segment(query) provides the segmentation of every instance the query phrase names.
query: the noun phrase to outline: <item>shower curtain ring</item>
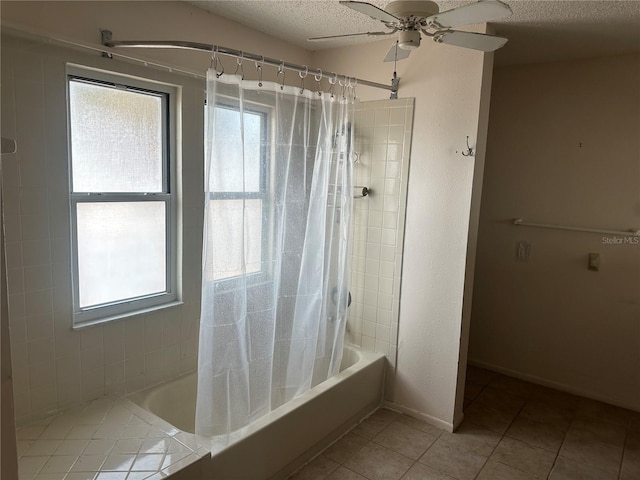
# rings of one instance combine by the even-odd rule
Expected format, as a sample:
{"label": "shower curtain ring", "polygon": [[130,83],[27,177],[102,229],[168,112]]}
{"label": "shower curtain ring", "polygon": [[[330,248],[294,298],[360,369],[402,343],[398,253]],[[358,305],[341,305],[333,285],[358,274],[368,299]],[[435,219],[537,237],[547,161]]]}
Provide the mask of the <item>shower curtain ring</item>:
{"label": "shower curtain ring", "polygon": [[213,44],[211,54],[211,58],[209,68],[210,69],[214,67],[216,63],[217,59],[217,46]]}
{"label": "shower curtain ring", "polygon": [[341,95],[343,100],[346,99],[347,80],[347,79],[346,75],[343,80],[344,81],[339,81],[339,85],[341,86]]}
{"label": "shower curtain ring", "polygon": [[258,80],[258,86],[261,87],[263,86],[262,79],[263,66],[264,60],[264,56],[261,56],[261,60],[259,64],[257,60],[255,63],[257,72]]}
{"label": "shower curtain ring", "polygon": [[301,94],[304,93],[305,88],[304,87],[304,81],[308,74],[308,68],[305,64],[304,67],[305,68],[304,72],[299,72],[299,75],[301,79],[301,88],[300,92]]}
{"label": "shower curtain ring", "polygon": [[331,94],[331,98],[334,98],[335,85],[337,81],[338,77],[336,73],[333,73],[334,76],[329,78],[328,80],[330,84],[329,94],[330,93]]}
{"label": "shower curtain ring", "polygon": [[241,80],[244,80],[243,62],[244,58],[244,53],[245,52],[241,51],[241,55],[237,59],[237,64],[236,69],[233,75],[237,74],[238,70],[240,70],[241,78]]}
{"label": "shower curtain ring", "polygon": [[[211,59],[210,68],[213,68],[216,73],[216,78],[220,78],[224,73],[224,66],[221,60],[218,56],[218,46],[214,45],[212,50],[212,54]],[[218,66],[221,69],[218,72]]]}
{"label": "shower curtain ring", "polygon": [[280,89],[283,90],[284,88],[285,77],[284,64],[284,60],[282,60],[278,69],[277,76],[277,78],[280,78]]}
{"label": "shower curtain ring", "polygon": [[319,73],[317,74],[318,75],[314,74],[314,78],[317,83],[318,89],[317,93],[318,93],[319,96],[322,96],[321,87],[321,81],[323,76],[322,71],[323,70],[319,69]]}

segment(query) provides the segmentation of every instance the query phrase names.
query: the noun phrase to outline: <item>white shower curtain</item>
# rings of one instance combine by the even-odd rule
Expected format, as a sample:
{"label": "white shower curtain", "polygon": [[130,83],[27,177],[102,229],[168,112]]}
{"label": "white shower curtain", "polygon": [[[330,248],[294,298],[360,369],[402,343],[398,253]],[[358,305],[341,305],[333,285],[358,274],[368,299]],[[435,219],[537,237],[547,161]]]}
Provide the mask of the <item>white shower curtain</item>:
{"label": "white shower curtain", "polygon": [[202,292],[196,420],[196,433],[229,441],[229,435],[338,372],[341,360],[348,302],[348,272],[352,202],[352,98],[340,91],[335,95],[264,82],[246,81],[234,75],[217,76],[213,69],[207,74],[207,92],[205,150],[205,215]]}

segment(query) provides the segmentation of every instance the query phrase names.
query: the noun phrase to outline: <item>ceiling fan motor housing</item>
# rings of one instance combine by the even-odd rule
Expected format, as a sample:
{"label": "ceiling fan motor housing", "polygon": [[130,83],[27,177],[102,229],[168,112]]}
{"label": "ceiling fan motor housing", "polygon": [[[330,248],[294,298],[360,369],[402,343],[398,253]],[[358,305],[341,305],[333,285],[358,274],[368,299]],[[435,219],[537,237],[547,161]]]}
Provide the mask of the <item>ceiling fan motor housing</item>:
{"label": "ceiling fan motor housing", "polygon": [[415,30],[410,30],[406,31],[400,31],[398,41],[398,46],[403,49],[410,50],[418,48],[420,45],[421,36],[419,31]]}
{"label": "ceiling fan motor housing", "polygon": [[439,13],[439,8],[437,4],[431,1],[425,0],[420,1],[395,1],[387,5],[385,9],[386,11],[399,18],[408,18],[410,17],[425,18]]}

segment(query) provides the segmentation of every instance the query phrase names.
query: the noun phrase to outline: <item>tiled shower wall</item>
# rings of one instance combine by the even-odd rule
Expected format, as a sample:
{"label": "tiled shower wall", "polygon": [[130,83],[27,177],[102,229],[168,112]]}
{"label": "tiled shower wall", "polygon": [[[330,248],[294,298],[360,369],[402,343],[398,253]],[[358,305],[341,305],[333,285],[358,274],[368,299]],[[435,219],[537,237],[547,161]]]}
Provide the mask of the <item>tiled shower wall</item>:
{"label": "tiled shower wall", "polygon": [[403,243],[414,99],[404,99],[364,102],[357,104],[355,115],[355,149],[357,160],[354,166],[354,185],[369,187],[371,192],[367,197],[355,199],[351,280],[352,304],[349,310],[347,340],[368,350],[385,354],[393,367],[396,361]]}
{"label": "tiled shower wall", "polygon": [[[202,193],[202,128],[203,83],[196,80],[25,40],[2,37],[1,102],[2,136],[16,139],[18,153],[2,157],[4,207],[14,394],[17,422],[22,423],[103,395],[131,392],[179,375],[196,367],[200,292]],[[76,330],[71,329],[71,305],[70,240],[67,154],[65,61],[128,74],[181,86],[182,123],[181,182],[184,188],[182,195],[182,251],[183,305],[127,319]]]}
{"label": "tiled shower wall", "polygon": [[[200,288],[202,221],[202,109],[205,86],[198,80],[27,40],[2,37],[1,100],[1,134],[17,140],[17,154],[3,156],[4,223],[6,243],[15,409],[18,424],[108,394],[126,394],[196,369]],[[157,80],[180,87],[182,150],[180,156],[182,231],[178,234],[182,244],[182,306],[78,330],[71,329],[70,227],[69,223],[65,67],[66,62]],[[352,278],[353,301],[348,324],[349,342],[386,354],[391,362],[395,362],[404,217],[413,107],[413,99],[359,103],[356,113],[356,151],[359,155],[354,172],[357,185],[367,185],[372,191],[370,196],[356,200]]]}

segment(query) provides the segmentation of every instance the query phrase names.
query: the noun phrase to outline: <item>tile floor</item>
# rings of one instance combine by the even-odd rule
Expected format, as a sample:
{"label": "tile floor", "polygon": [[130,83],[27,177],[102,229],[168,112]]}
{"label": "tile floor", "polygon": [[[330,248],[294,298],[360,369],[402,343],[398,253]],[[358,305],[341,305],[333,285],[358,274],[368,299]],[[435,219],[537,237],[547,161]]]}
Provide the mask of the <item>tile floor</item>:
{"label": "tile floor", "polygon": [[469,366],[465,396],[465,420],[456,433],[451,434],[409,417],[386,409],[380,409],[290,478],[296,480],[539,480],[640,480],[640,413],[630,411],[532,384]]}

